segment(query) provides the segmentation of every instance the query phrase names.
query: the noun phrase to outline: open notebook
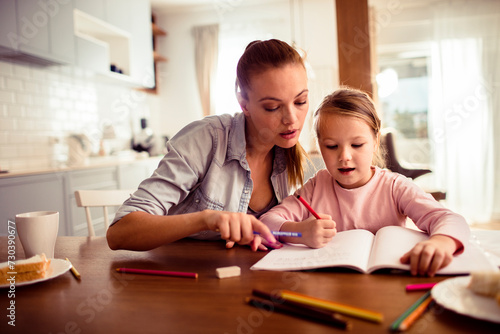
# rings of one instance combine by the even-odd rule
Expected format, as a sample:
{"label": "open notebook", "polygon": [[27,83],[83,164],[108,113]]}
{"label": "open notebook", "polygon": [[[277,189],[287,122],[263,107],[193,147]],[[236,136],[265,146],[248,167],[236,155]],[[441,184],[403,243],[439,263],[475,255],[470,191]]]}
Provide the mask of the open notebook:
{"label": "open notebook", "polygon": [[[250,268],[254,270],[272,270],[276,271],[301,270],[334,267],[342,267],[356,270],[363,273],[371,273],[380,269],[393,269],[410,270],[410,265],[400,263],[400,257],[412,248],[416,243],[428,239],[428,235],[422,232],[398,226],[387,226],[379,230],[376,235],[366,230],[359,229],[339,232],[328,245],[319,249],[312,249],[302,245],[285,245],[280,249],[272,251]],[[436,273],[442,275],[451,275],[468,274],[473,271],[484,270],[499,270],[490,260],[486,254],[476,244],[472,242],[465,246],[465,250],[462,254],[455,256],[451,264]]]}

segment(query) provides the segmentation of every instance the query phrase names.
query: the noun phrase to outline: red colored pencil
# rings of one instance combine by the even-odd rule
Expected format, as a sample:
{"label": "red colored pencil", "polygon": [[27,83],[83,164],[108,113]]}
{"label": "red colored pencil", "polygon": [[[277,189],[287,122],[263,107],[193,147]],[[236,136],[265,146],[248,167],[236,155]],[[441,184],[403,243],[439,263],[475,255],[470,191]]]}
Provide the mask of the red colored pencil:
{"label": "red colored pencil", "polygon": [[422,283],[418,284],[408,284],[406,287],[406,291],[415,291],[428,290],[433,289],[431,288],[437,284],[438,283]]}
{"label": "red colored pencil", "polygon": [[171,276],[174,277],[194,278],[198,278],[198,273],[182,272],[165,271],[155,270],[140,269],[128,268],[117,268],[116,271],[122,273],[144,274],[149,275]]}
{"label": "red colored pencil", "polygon": [[315,218],[320,219],[322,218],[312,209],[312,207],[299,195],[297,195],[298,200],[302,203]]}

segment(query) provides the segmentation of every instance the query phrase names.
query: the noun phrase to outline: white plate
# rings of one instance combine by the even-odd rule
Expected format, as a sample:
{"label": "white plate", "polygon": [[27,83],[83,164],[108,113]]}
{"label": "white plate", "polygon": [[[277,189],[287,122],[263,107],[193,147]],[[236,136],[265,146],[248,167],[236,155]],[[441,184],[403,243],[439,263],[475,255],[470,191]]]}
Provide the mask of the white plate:
{"label": "white plate", "polygon": [[493,322],[500,323],[500,306],[494,298],[479,295],[475,293],[467,287],[470,281],[470,276],[458,277],[445,280],[434,286],[431,291],[432,296],[437,303],[448,309],[467,316],[483,320],[487,320]]}
{"label": "white plate", "polygon": [[[20,282],[15,284],[16,287],[26,285],[32,284],[52,279],[61,275],[67,272],[71,267],[71,263],[63,259],[51,259],[50,265],[48,269],[48,274],[46,277],[29,281]],[[0,288],[5,288],[10,286],[9,282],[8,284],[4,284],[0,285]]]}

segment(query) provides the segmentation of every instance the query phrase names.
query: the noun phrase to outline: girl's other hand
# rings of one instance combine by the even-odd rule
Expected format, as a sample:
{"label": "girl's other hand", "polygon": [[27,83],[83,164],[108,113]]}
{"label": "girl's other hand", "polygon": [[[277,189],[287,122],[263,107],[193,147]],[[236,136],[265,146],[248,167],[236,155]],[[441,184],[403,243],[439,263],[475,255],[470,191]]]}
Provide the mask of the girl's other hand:
{"label": "girl's other hand", "polygon": [[410,264],[410,270],[412,275],[428,276],[433,277],[439,269],[443,268],[450,264],[453,258],[453,255],[460,245],[460,243],[453,238],[443,235],[434,235],[428,240],[418,243],[408,252],[400,258],[401,263]]}

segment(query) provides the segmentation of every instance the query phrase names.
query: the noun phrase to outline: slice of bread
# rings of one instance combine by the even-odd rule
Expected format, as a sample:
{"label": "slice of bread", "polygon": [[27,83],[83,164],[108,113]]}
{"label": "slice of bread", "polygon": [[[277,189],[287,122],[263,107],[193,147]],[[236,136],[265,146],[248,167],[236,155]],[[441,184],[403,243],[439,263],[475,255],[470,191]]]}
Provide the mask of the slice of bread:
{"label": "slice of bread", "polygon": [[0,284],[5,284],[9,283],[8,279],[15,276],[15,283],[33,280],[46,277],[50,266],[50,259],[47,259],[44,253],[34,256],[33,257],[23,260],[14,261],[14,266],[9,268],[9,262],[0,263]]}
{"label": "slice of bread", "polygon": [[484,271],[478,272],[471,272],[471,279],[468,288],[474,292],[478,294],[490,297],[494,297],[500,306],[500,272]]}

